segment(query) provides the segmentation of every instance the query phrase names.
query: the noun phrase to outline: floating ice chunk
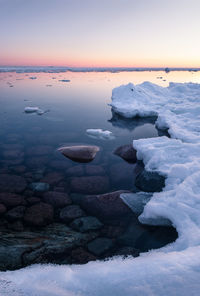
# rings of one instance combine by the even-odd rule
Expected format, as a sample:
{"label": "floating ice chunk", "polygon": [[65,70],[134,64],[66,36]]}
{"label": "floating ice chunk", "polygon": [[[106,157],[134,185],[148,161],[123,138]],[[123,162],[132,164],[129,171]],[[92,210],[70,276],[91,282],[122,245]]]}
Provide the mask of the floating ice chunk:
{"label": "floating ice chunk", "polygon": [[34,80],[38,78],[34,76],[30,76],[32,77],[30,77],[28,78]]}
{"label": "floating ice chunk", "polygon": [[40,109],[37,107],[25,107],[24,110],[25,113],[35,113]]}
{"label": "floating ice chunk", "polygon": [[43,111],[45,110],[43,110],[38,107],[25,107],[24,112],[27,113],[36,113],[38,115],[42,115],[47,112],[49,112],[49,110]]}
{"label": "floating ice chunk", "polygon": [[95,139],[110,140],[114,139],[115,137],[111,131],[99,129],[87,129],[86,132],[88,136]]}

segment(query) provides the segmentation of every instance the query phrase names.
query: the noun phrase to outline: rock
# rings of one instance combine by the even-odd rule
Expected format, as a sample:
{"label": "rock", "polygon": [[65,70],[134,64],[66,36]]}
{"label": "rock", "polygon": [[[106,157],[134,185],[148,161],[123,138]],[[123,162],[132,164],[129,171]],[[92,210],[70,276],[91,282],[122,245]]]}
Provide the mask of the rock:
{"label": "rock", "polygon": [[111,239],[105,238],[97,238],[89,243],[88,244],[88,250],[94,254],[98,256],[102,255],[104,253],[109,250],[113,247],[113,243]]}
{"label": "rock", "polygon": [[78,231],[83,232],[87,232],[87,231],[100,229],[103,225],[97,218],[89,216],[85,217],[83,217],[75,219],[70,225],[72,228]]}
{"label": "rock", "polygon": [[85,216],[85,214],[83,210],[77,205],[70,205],[72,206],[68,206],[64,208],[60,211],[60,218],[62,221],[67,223],[74,219],[79,218],[83,216]]}
{"label": "rock", "polygon": [[100,176],[101,175],[105,175],[105,171],[103,167],[98,165],[86,165],[85,168],[86,174],[89,175],[93,176],[96,175]]}
{"label": "rock", "polygon": [[32,196],[27,198],[26,197],[26,201],[29,202],[27,203],[31,205],[39,203],[41,201],[40,198]]}
{"label": "rock", "polygon": [[132,165],[124,162],[124,163],[115,164],[110,167],[110,177],[112,185],[117,189],[125,188],[130,189],[134,186],[135,172],[134,174],[135,165]]}
{"label": "rock", "polygon": [[101,230],[101,235],[105,237],[111,238],[115,238],[121,235],[122,235],[122,234],[124,231],[124,227],[119,226],[105,225]]}
{"label": "rock", "polygon": [[28,155],[31,156],[35,155],[33,156],[39,156],[44,155],[51,154],[53,151],[52,147],[47,145],[41,145],[39,146],[34,146],[28,149],[29,150],[25,153]]}
{"label": "rock", "polygon": [[82,198],[86,197],[85,196],[85,195],[77,193],[72,193],[70,196],[70,197],[72,200],[73,204],[75,204],[80,205],[81,203]]}
{"label": "rock", "polygon": [[22,204],[24,202],[24,198],[22,196],[12,193],[0,193],[0,203],[3,203],[6,207],[10,208],[8,207],[15,207]]}
{"label": "rock", "polygon": [[88,177],[74,177],[70,179],[70,183],[71,191],[73,192],[85,194],[98,194],[103,193],[109,190],[109,180],[107,176],[92,176]]}
{"label": "rock", "polygon": [[53,208],[51,205],[42,202],[37,204],[36,204],[27,209],[24,216],[24,221],[28,224],[34,226],[43,226],[53,222],[54,213]]}
{"label": "rock", "polygon": [[85,264],[90,261],[95,261],[97,258],[92,254],[85,250],[84,248],[80,247],[79,248],[72,250],[71,254],[72,262],[72,263],[81,264]]}
{"label": "rock", "polygon": [[137,160],[136,153],[138,152],[133,148],[132,144],[129,144],[121,146],[116,149],[115,148],[114,154],[119,156],[128,162],[133,163],[135,163]]}
{"label": "rock", "polygon": [[20,176],[15,175],[1,174],[0,175],[0,192],[13,192],[20,193],[24,191],[27,185],[27,184],[24,178]]}
{"label": "rock", "polygon": [[24,227],[22,221],[18,220],[16,220],[11,223],[9,223],[8,228],[12,230],[13,231],[17,231],[21,232],[24,231]]}
{"label": "rock", "polygon": [[18,206],[14,208],[13,208],[7,212],[5,216],[8,221],[13,221],[22,219],[24,215],[25,209],[25,207],[23,206]]}
{"label": "rock", "polygon": [[7,210],[4,204],[0,204],[0,218],[4,213],[5,215],[6,210]]}
{"label": "rock", "polygon": [[101,195],[85,196],[87,197],[82,198],[81,203],[81,207],[87,212],[91,215],[95,216],[104,221],[105,220],[119,219],[123,217],[127,217],[133,214],[132,213],[132,212],[128,206],[124,203],[120,197],[120,194],[125,192],[127,191],[114,191],[116,192],[112,192]]}
{"label": "rock", "polygon": [[45,203],[51,204],[54,208],[62,208],[66,206],[71,204],[72,202],[70,198],[67,193],[52,191],[48,191],[50,192],[46,192],[43,196],[43,199]]}
{"label": "rock", "polygon": [[28,158],[26,162],[26,163],[28,167],[36,169],[39,168],[43,167],[48,164],[49,160],[47,156],[36,156],[34,157]]}
{"label": "rock", "polygon": [[[30,231],[19,232],[9,231],[7,230],[3,232],[1,230],[0,258],[0,270],[4,270],[21,268],[30,264],[39,263],[53,263],[62,264],[65,262],[71,263],[67,261],[70,257],[72,253],[72,250],[76,250],[81,247],[83,248],[89,241],[94,240],[98,235],[94,232],[86,233],[82,233],[74,231],[70,228],[63,224],[57,223],[53,223],[41,229],[35,229],[34,232]],[[78,257],[78,251],[76,251],[77,257],[77,262],[75,254],[73,257],[73,263],[80,263]],[[91,257],[88,254],[88,258],[95,258]]]}
{"label": "rock", "polygon": [[5,150],[3,153],[3,157],[10,159],[13,158],[11,159],[22,158],[24,157],[24,153],[19,149],[14,149],[16,150]]}
{"label": "rock", "polygon": [[51,168],[58,170],[62,170],[67,169],[71,167],[71,163],[66,162],[68,161],[63,162],[62,160],[54,160],[50,162],[49,165]]}
{"label": "rock", "polygon": [[30,185],[30,189],[34,190],[32,191],[40,192],[44,192],[49,190],[49,184],[42,182],[34,182],[36,183],[31,183]]}
{"label": "rock", "polygon": [[141,191],[148,192],[158,192],[162,191],[162,190],[165,185],[165,177],[160,175],[156,172],[148,172],[144,170],[136,177],[135,184]]}
{"label": "rock", "polygon": [[86,163],[92,161],[95,157],[97,153],[100,149],[98,146],[91,146],[81,145],[79,146],[68,146],[62,147],[58,149],[64,156],[72,160],[77,162],[81,162]]}
{"label": "rock", "polygon": [[19,166],[12,167],[12,169],[15,173],[19,173],[20,174],[25,172],[26,171],[26,167],[22,165],[17,165]]}
{"label": "rock", "polygon": [[50,185],[56,185],[61,181],[65,178],[64,177],[63,174],[54,172],[47,174],[41,181],[41,182],[48,183]]}
{"label": "rock", "polygon": [[135,248],[131,247],[121,247],[123,248],[119,248],[115,253],[115,255],[119,256],[123,256],[124,258],[128,256],[138,257],[139,255],[139,250]]}
{"label": "rock", "polygon": [[70,168],[66,171],[67,176],[77,176],[75,177],[83,176],[84,174],[84,170],[82,165],[76,165],[78,166],[74,166]]}
{"label": "rock", "polygon": [[136,241],[146,232],[146,228],[138,222],[137,218],[133,218],[131,222],[125,232],[119,237],[118,236],[117,242],[119,245],[132,247],[135,248],[136,248]]}

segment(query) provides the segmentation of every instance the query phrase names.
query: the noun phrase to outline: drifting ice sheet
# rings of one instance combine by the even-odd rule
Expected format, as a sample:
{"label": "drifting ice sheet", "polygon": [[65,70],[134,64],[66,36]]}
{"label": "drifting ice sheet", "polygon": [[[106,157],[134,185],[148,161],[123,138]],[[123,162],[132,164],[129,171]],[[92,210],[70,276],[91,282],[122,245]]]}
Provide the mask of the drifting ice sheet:
{"label": "drifting ice sheet", "polygon": [[[7,289],[14,288],[20,289],[25,293],[21,295],[54,296],[60,295],[97,296],[103,295],[110,296],[134,296],[161,296],[165,295],[176,296],[199,296],[200,284],[199,280],[200,276],[200,85],[189,83],[182,84],[172,83],[166,88],[147,82],[140,85],[135,86],[131,84],[114,89],[112,96],[112,106],[114,111],[128,118],[136,116],[147,116],[154,115],[159,116],[156,123],[159,128],[167,129],[172,138],[162,137],[137,140],[132,143],[137,151],[137,157],[143,160],[146,170],[155,171],[166,176],[166,186],[162,192],[154,193],[151,199],[146,205],[142,214],[139,218],[141,222],[148,223],[169,219],[177,229],[179,236],[176,242],[160,249],[146,253],[137,258],[123,260],[119,258],[105,262],[92,262],[83,266],[36,266],[18,271],[1,273],[2,282],[9,281]],[[20,295],[13,292],[8,295]]]}

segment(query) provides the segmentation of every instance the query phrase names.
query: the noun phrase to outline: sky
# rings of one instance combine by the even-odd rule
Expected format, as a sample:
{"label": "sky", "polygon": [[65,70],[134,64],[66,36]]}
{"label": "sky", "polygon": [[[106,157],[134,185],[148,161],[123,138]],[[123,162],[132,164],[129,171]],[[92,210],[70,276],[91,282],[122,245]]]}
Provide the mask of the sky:
{"label": "sky", "polygon": [[200,67],[200,40],[199,36],[200,28],[200,0],[0,0],[0,65],[21,66],[25,65],[36,66],[52,66],[91,67]]}

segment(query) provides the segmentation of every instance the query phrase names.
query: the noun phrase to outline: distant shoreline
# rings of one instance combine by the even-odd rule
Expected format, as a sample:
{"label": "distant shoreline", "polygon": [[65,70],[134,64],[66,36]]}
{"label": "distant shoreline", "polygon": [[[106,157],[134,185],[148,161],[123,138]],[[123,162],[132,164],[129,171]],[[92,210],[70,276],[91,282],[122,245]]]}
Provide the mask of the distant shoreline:
{"label": "distant shoreline", "polygon": [[153,68],[147,67],[65,67],[43,66],[0,66],[0,73],[8,72],[25,73],[41,73],[39,72],[48,73],[52,73],[69,72],[67,71],[74,72],[110,72],[114,73],[121,72],[132,72],[153,71],[164,71],[167,73],[173,71],[186,71],[195,72],[200,71],[200,68],[184,68],[176,67],[178,68],[158,67],[151,67]]}

